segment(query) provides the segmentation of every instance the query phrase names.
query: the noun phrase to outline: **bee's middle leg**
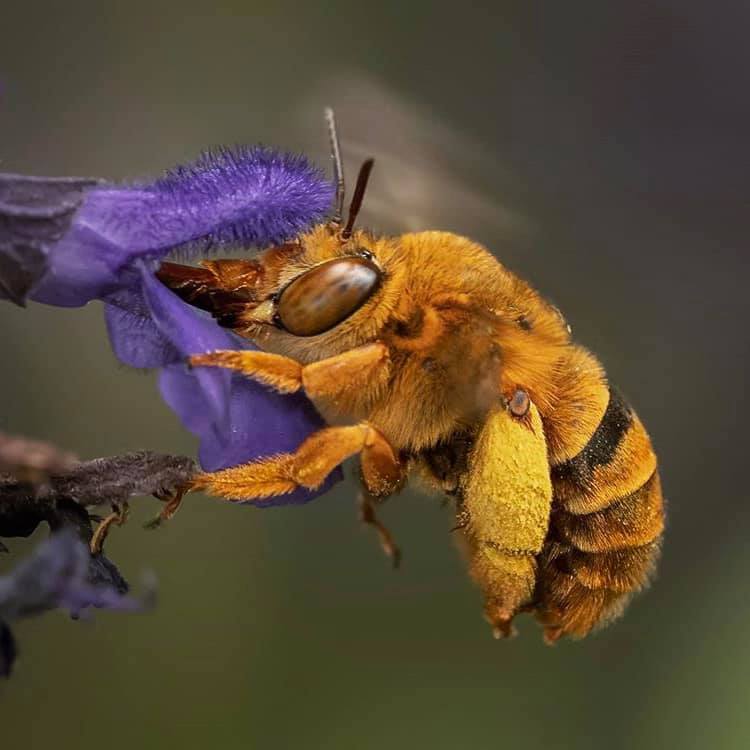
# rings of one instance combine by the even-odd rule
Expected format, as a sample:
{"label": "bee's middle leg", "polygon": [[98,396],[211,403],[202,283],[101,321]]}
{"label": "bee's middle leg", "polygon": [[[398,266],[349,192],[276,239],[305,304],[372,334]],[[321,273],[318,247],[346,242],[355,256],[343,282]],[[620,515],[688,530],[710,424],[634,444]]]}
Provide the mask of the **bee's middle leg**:
{"label": "bee's middle leg", "polygon": [[401,552],[388,528],[379,520],[376,514],[375,507],[376,499],[363,487],[358,497],[359,519],[361,522],[372,527],[376,531],[382,549],[386,556],[391,562],[394,568],[398,568],[401,560]]}
{"label": "bee's middle leg", "polygon": [[[311,436],[295,453],[278,456],[202,477],[195,486],[225,497],[268,497],[289,492],[299,486],[317,487],[334,467],[351,455],[360,453],[364,493],[360,500],[360,519],[376,528],[386,554],[397,564],[400,554],[388,531],[376,518],[373,503],[388,496],[400,488],[405,478],[405,469],[389,443],[375,428],[363,423],[353,427],[334,427],[325,429]],[[194,366],[214,366],[233,370],[260,381],[283,393],[290,393],[302,389],[310,398],[334,398],[356,388],[376,389],[385,383],[389,370],[389,351],[383,343],[375,342],[304,366],[289,357],[260,351],[218,351],[192,356],[189,363]]]}
{"label": "bee's middle leg", "polygon": [[395,568],[400,565],[401,553],[390,532],[377,518],[375,507],[401,488],[406,480],[406,466],[395,454],[388,443],[373,444],[371,449],[361,455],[360,467],[362,486],[358,499],[359,515],[360,521],[374,528],[377,533],[382,549]]}
{"label": "bee's middle leg", "polygon": [[232,500],[261,500],[289,493],[299,488],[314,489],[320,486],[328,475],[341,463],[352,455],[361,454],[363,465],[369,465],[373,481],[384,487],[389,477],[394,475],[399,462],[391,447],[379,431],[367,423],[363,422],[356,425],[324,428],[309,436],[294,453],[280,454],[216,472],[200,474],[192,480],[191,490],[205,490],[216,496]]}

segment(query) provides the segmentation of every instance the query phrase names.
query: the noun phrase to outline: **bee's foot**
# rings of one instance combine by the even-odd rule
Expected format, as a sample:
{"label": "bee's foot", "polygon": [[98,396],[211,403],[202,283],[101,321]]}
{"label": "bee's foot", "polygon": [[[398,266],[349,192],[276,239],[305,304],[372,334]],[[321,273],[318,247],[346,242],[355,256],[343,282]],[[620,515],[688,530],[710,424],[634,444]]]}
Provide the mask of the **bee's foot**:
{"label": "bee's foot", "polygon": [[177,512],[181,506],[184,496],[189,488],[187,487],[181,487],[172,492],[154,493],[154,497],[160,500],[164,503],[161,512],[150,521],[144,524],[144,528],[151,530],[158,528],[165,522],[171,519]]}
{"label": "bee's foot", "polygon": [[360,512],[359,517],[360,521],[375,528],[383,551],[391,562],[393,568],[396,569],[400,566],[402,555],[400,548],[397,546],[389,530],[377,519],[372,501],[368,498],[366,494],[362,493],[359,497],[359,508]]}
{"label": "bee's foot", "polygon": [[495,639],[508,639],[517,635],[517,631],[512,622],[516,612],[505,607],[498,606],[489,602],[485,607],[484,619],[491,625],[492,633]]}
{"label": "bee's foot", "polygon": [[554,645],[564,634],[564,629],[560,626],[548,626],[544,628],[543,636],[544,642],[548,645]]}
{"label": "bee's foot", "polygon": [[493,638],[498,640],[511,638],[517,636],[517,629],[512,624],[512,620],[505,620],[503,621],[499,621],[491,622],[492,632]]}
{"label": "bee's foot", "polygon": [[[127,502],[120,504],[112,503],[112,512],[103,518],[100,519],[90,541],[90,551],[92,555],[96,555],[102,552],[103,546],[112,525],[122,526],[127,520],[129,513],[129,506]],[[96,519],[97,517],[91,517]]]}

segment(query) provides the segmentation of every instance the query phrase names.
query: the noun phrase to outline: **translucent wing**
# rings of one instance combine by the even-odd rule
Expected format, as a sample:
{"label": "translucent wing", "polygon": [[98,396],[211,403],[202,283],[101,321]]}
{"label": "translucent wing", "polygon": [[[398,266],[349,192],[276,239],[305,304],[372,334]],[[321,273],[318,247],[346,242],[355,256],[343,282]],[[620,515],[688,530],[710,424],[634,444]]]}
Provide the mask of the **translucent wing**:
{"label": "translucent wing", "polygon": [[[526,234],[528,226],[524,217],[509,208],[497,194],[503,190],[497,186],[510,178],[492,155],[465,136],[371,77],[363,75],[351,74],[324,79],[302,104],[298,122],[307,123],[319,121],[323,105],[330,104],[335,110],[341,138],[349,198],[355,176],[361,162],[370,155],[376,158],[375,170],[365,200],[359,225],[390,233],[436,229],[448,230],[478,238]],[[306,125],[308,150],[322,164],[327,156],[325,139]],[[478,174],[487,188],[476,188]]]}

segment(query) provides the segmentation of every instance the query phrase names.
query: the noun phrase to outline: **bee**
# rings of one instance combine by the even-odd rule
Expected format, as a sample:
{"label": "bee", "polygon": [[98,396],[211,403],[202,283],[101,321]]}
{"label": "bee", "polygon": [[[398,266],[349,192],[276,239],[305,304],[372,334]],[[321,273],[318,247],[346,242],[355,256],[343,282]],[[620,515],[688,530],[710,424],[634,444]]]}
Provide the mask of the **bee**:
{"label": "bee", "polygon": [[204,260],[199,268],[163,262],[156,276],[188,303],[211,313],[220,324],[257,344],[257,350],[218,351],[192,356],[190,365],[231,369],[283,393],[304,392],[330,425],[306,438],[296,451],[197,476],[190,487],[226,499],[271,499],[299,488],[316,488],[344,459],[359,456],[362,519],[376,527],[386,551],[396,560],[399,553],[388,531],[378,522],[374,508],[415,478],[452,500],[470,574],[484,595],[484,612],[496,637],[510,636],[515,615],[531,612],[541,624],[549,644],[564,636],[579,638],[620,615],[632,594],[646,585],[657,561],[664,525],[664,510],[656,456],[643,424],[619,391],[610,382],[596,357],[574,341],[562,313],[478,243],[445,231],[425,231],[390,237],[354,228],[374,161],[369,158],[361,167],[345,223],[343,210],[345,190],[338,137],[332,111],[327,114],[337,192],[334,216],[290,243],[268,249],[252,259]]}

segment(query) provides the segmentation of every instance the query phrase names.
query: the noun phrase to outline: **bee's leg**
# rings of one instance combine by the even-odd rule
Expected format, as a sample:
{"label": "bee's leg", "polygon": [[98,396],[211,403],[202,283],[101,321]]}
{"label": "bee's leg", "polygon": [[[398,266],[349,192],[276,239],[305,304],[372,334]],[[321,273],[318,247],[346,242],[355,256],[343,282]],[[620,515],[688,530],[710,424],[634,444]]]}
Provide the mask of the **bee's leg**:
{"label": "bee's leg", "polygon": [[394,568],[398,568],[401,560],[401,552],[388,529],[378,519],[375,512],[375,499],[366,489],[362,489],[358,497],[359,518],[362,523],[372,526],[377,533],[382,549],[391,562]]}
{"label": "bee's leg", "polygon": [[97,526],[90,541],[90,551],[93,556],[102,552],[104,542],[112,525],[122,526],[126,522],[129,512],[129,506],[127,502],[123,502],[122,505],[115,503],[111,505],[112,512],[102,519]]}
{"label": "bee's leg", "polygon": [[485,595],[484,616],[492,627],[494,638],[506,638],[515,634],[512,622],[516,614],[524,610],[532,598],[536,579],[536,563],[533,553],[526,553],[519,551],[510,552],[480,543],[473,553],[470,568],[473,575],[480,582]]}
{"label": "bee's leg", "polygon": [[333,398],[352,389],[361,387],[376,388],[383,383],[388,373],[388,348],[380,343],[373,343],[306,365],[302,365],[289,357],[261,351],[241,351],[223,350],[192,356],[189,361],[192,366],[212,366],[234,370],[266,384],[283,393],[292,393],[303,388],[310,398]]}
{"label": "bee's leg", "polygon": [[360,470],[363,488],[358,500],[361,521],[375,528],[386,556],[391,560],[394,567],[398,567],[401,557],[401,553],[389,531],[377,518],[374,506],[402,488],[406,478],[406,466],[396,455],[388,443],[384,441],[361,454]]}
{"label": "bee's leg", "polygon": [[379,431],[364,421],[356,425],[324,428],[308,437],[295,452],[277,455],[220,471],[200,474],[191,483],[192,490],[205,490],[214,495],[232,500],[260,500],[285,494],[300,488],[314,489],[321,485],[334,468],[351,456],[362,453],[363,463],[372,463],[382,472],[387,468],[385,459],[389,456],[397,463],[393,450]]}
{"label": "bee's leg", "polygon": [[180,486],[172,491],[166,492],[154,493],[154,497],[163,502],[164,504],[161,511],[151,520],[144,524],[144,528],[152,530],[158,528],[162,523],[171,519],[181,507],[184,496],[189,490],[190,486]]}

